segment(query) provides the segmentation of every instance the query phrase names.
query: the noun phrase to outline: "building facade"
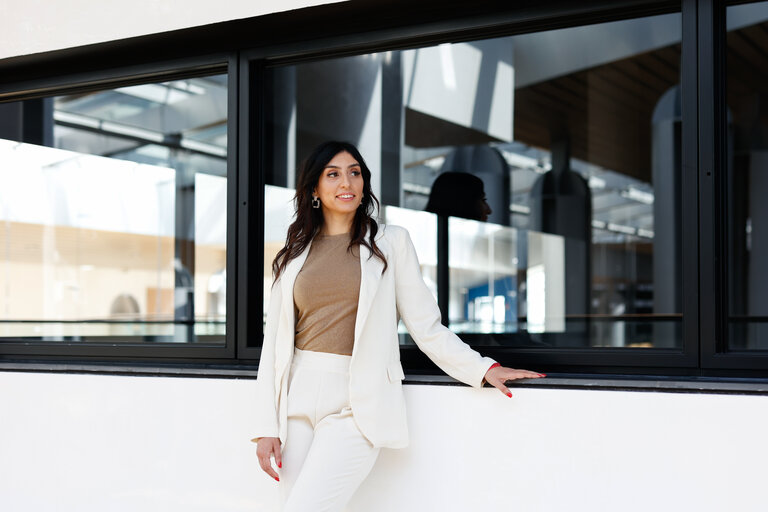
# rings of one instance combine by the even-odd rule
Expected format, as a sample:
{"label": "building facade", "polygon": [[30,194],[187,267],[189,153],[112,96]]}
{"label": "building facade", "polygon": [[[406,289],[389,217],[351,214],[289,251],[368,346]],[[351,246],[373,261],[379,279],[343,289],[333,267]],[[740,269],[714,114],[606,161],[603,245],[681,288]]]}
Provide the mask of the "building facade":
{"label": "building facade", "polygon": [[[768,418],[768,269],[767,163],[763,161],[762,97],[768,68],[768,2],[636,1],[605,2],[335,2],[230,2],[213,12],[204,2],[191,2],[181,13],[170,1],[94,6],[72,0],[40,13],[22,3],[10,8],[0,72],[0,380],[13,392],[1,400],[11,420],[1,428],[11,463],[2,479],[16,510],[99,510],[272,510],[275,488],[258,474],[254,448],[248,445],[249,397],[257,370],[273,258],[284,242],[300,160],[322,140],[339,139],[356,143],[371,169],[380,222],[405,226],[416,245],[424,279],[440,306],[444,322],[470,345],[505,364],[548,372],[546,381],[518,384],[512,407],[491,393],[455,386],[420,352],[402,327],[401,348],[414,442],[410,449],[385,453],[354,503],[361,510],[471,510],[508,503],[539,510],[723,509],[760,510],[755,451],[766,456],[758,427]],[[34,492],[20,482],[35,475],[59,480],[51,494]],[[54,430],[38,453],[34,440]]]}

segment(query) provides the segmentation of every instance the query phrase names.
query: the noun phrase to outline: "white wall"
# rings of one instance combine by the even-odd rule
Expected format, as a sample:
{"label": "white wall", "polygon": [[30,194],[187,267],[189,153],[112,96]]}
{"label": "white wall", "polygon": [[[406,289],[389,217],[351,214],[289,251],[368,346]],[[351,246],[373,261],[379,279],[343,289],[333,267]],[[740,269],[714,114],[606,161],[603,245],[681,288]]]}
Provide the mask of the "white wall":
{"label": "white wall", "polygon": [[[383,451],[372,474],[354,498],[352,511],[379,512],[429,510],[461,512],[492,509],[542,511],[738,510],[742,512],[764,510],[764,462],[768,457],[764,429],[768,416],[768,397],[583,390],[515,389],[510,400],[494,389],[473,390],[465,387],[406,385],[411,427],[411,448]],[[111,376],[0,372],[0,493],[3,511],[212,511],[275,511],[276,483],[259,471],[249,429],[255,418],[252,403],[254,380]]]}
{"label": "white wall", "polygon": [[162,32],[257,16],[311,6],[338,2],[343,0],[221,0],[214,2],[207,0],[186,0],[182,2],[171,0],[103,0],[96,2],[92,0],[4,0],[0,5],[0,59]]}

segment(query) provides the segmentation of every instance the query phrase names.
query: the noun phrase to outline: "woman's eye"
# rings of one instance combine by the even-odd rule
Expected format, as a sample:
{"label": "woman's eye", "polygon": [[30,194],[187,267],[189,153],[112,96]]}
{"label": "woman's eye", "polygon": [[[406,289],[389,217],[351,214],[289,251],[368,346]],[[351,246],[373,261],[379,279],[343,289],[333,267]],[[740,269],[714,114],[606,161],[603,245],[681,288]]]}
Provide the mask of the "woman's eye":
{"label": "woman's eye", "polygon": [[357,170],[353,170],[352,172],[351,170],[351,174],[355,176],[357,176],[361,174],[361,172]]}
{"label": "woman's eye", "polygon": [[335,177],[339,174],[338,173],[334,171],[335,172],[329,172],[327,175],[327,177]]}

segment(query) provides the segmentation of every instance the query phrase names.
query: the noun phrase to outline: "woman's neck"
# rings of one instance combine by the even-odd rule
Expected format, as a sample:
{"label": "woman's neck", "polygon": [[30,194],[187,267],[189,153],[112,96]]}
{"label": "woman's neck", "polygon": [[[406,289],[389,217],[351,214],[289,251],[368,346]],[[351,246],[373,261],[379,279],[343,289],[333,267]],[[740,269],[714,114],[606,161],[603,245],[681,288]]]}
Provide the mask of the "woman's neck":
{"label": "woman's neck", "polygon": [[352,215],[343,217],[332,215],[324,215],[324,224],[320,231],[321,234],[330,236],[339,234],[348,233],[351,231],[354,218],[354,214]]}

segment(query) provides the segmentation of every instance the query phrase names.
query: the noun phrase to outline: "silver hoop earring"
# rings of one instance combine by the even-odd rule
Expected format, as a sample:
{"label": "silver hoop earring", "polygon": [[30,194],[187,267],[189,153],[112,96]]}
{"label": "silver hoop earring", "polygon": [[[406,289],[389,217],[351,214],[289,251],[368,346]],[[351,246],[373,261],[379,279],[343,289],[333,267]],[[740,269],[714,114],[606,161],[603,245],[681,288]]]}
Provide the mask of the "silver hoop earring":
{"label": "silver hoop earring", "polygon": [[312,208],[316,208],[314,209],[320,208],[320,202],[318,197],[317,196],[313,196],[312,203]]}

